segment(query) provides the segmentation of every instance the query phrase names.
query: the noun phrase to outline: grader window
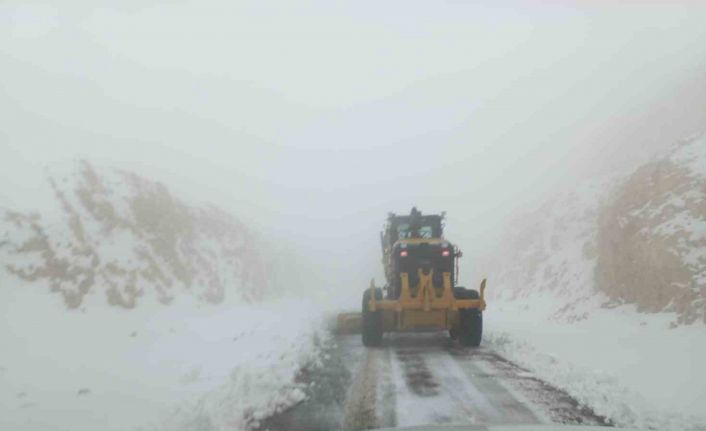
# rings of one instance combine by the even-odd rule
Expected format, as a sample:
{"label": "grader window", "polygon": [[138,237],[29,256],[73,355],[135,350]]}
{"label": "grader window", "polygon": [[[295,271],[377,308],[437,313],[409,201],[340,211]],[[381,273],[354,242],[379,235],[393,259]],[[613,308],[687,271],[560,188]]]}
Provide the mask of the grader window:
{"label": "grader window", "polygon": [[405,223],[403,224],[399,224],[397,227],[398,239],[406,239],[411,237],[409,230],[409,224]]}
{"label": "grader window", "polygon": [[433,230],[431,226],[423,226],[419,228],[418,233],[418,237],[421,238],[430,239],[428,238],[433,238]]}
{"label": "grader window", "polygon": [[398,239],[421,238],[428,239],[434,237],[434,230],[432,226],[427,225],[421,226],[414,232],[410,230],[410,226],[406,223],[402,223],[397,226]]}

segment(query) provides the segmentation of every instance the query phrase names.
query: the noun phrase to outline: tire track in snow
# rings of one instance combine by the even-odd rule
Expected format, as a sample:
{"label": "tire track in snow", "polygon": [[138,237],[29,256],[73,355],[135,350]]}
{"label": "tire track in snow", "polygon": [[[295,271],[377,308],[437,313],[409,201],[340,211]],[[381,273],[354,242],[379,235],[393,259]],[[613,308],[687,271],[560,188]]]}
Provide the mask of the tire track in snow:
{"label": "tire track in snow", "polygon": [[354,376],[344,407],[343,427],[347,430],[356,430],[389,427],[395,426],[395,395],[393,383],[391,379],[390,362],[390,350],[376,349],[367,349],[366,354]]}
{"label": "tire track in snow", "polygon": [[[472,374],[467,373],[448,352],[446,338],[441,339],[437,336],[399,335],[389,337],[390,348],[394,351],[392,366],[396,389],[398,426],[408,426],[435,423],[461,423],[466,424],[511,423],[503,408],[499,408],[491,400],[486,392],[493,394],[501,393],[506,399],[512,397],[499,387],[486,384],[481,389]],[[517,423],[537,423],[536,418],[530,414]]]}
{"label": "tire track in snow", "polygon": [[344,429],[356,430],[365,429],[379,428],[376,412],[377,404],[377,389],[378,373],[381,351],[376,349],[368,349],[365,358],[361,363],[353,379],[348,397],[345,403],[344,418],[343,423]]}
{"label": "tire track in snow", "polygon": [[611,426],[610,421],[598,415],[589,407],[582,405],[566,392],[543,381],[536,377],[529,371],[507,360],[496,353],[483,348],[477,349],[464,349],[456,347],[450,349],[450,354],[461,363],[476,367],[483,374],[496,384],[503,386],[511,398],[508,403],[508,407],[521,406],[525,412],[520,411],[516,413],[523,417],[529,412],[540,421],[557,423]]}
{"label": "tire track in snow", "polygon": [[[608,424],[605,420],[579,404],[565,392],[540,380],[527,371],[484,348],[464,348],[449,340],[445,333],[425,334],[391,334],[386,336],[381,348],[366,348],[361,345],[359,336],[338,336],[331,356],[337,361],[328,360],[323,367],[327,373],[311,375],[316,379],[318,375],[329,376],[322,382],[312,382],[308,400],[268,421],[265,429],[273,431],[345,429],[354,430],[434,424],[518,424],[557,423]],[[317,396],[323,387],[338,395],[339,401],[332,402],[329,396]]]}

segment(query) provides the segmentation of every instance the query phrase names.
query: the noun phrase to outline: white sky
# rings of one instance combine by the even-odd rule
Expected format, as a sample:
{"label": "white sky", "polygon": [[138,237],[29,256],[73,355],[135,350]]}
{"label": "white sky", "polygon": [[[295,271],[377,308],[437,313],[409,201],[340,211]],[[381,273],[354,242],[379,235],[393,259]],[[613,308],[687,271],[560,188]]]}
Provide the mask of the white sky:
{"label": "white sky", "polygon": [[449,211],[449,237],[459,243],[471,260],[496,241],[506,220],[524,206],[531,205],[558,187],[567,187],[583,176],[632,165],[683,134],[706,129],[706,85],[700,77],[706,70],[706,2],[490,1],[482,2],[296,2],[129,1],[120,6],[98,6],[99,2],[2,2],[0,10],[0,206],[20,209],[39,208],[48,200],[42,167],[61,167],[77,157],[132,170],[167,183],[182,196],[218,204],[287,244],[294,243],[309,260],[320,263],[320,281],[362,287],[372,274],[380,277],[378,231],[388,211],[406,212],[413,204],[428,212]]}

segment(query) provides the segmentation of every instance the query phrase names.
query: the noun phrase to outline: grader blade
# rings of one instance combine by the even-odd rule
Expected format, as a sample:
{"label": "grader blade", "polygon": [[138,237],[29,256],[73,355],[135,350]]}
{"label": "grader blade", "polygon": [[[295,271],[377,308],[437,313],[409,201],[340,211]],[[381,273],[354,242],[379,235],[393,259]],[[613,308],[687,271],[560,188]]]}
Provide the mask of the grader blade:
{"label": "grader blade", "polygon": [[357,334],[361,333],[362,329],[362,314],[359,312],[349,312],[338,314],[336,324],[336,330],[335,328],[337,334]]}

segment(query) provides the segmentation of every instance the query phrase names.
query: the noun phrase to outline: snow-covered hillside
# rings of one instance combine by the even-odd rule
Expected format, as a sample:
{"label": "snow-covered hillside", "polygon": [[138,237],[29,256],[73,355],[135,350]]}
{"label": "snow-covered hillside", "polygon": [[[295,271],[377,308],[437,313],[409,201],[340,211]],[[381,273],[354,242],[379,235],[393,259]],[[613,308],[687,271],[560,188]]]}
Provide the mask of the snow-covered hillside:
{"label": "snow-covered hillside", "polygon": [[209,303],[220,303],[228,293],[247,300],[263,298],[269,289],[265,266],[255,236],[233,217],[217,208],[190,206],[173,196],[165,186],[130,173],[106,169],[99,171],[86,162],[81,162],[74,173],[63,173],[51,176],[49,180],[62,215],[59,219],[7,210],[0,214],[0,256],[4,269],[24,280],[46,282],[54,293],[61,294],[68,308],[77,308],[83,304],[87,295],[105,297],[111,305],[132,308],[145,296],[153,297],[166,304],[179,295],[189,294]]}
{"label": "snow-covered hillside", "polygon": [[127,172],[99,169],[83,161],[74,173],[52,175],[47,186],[52,188],[59,210],[45,214],[22,213],[8,209],[0,214],[0,341],[0,430],[179,430],[210,429],[247,430],[257,425],[260,419],[302,400],[303,392],[297,377],[303,367],[315,366],[326,338],[320,305],[309,300],[287,297],[287,292],[274,288],[270,275],[277,275],[276,262],[263,259],[263,245],[248,228],[220,209],[190,205],[174,196],[165,186]]}
{"label": "snow-covered hillside", "polygon": [[595,243],[597,211],[603,194],[613,181],[605,180],[584,183],[566,193],[547,202],[535,211],[517,218],[509,230],[508,238],[501,243],[492,269],[494,289],[489,290],[490,297],[495,300],[520,301],[534,300],[540,295],[559,299],[551,303],[557,306],[549,311],[553,319],[573,321],[586,318],[586,307],[591,308],[598,300],[593,276],[596,259],[596,247]]}
{"label": "snow-covered hillside", "polygon": [[706,260],[706,134],[682,142],[631,173],[576,185],[535,211],[518,218],[497,254],[489,291],[488,344],[553,383],[564,388],[574,396],[617,424],[647,429],[705,429],[706,381]]}
{"label": "snow-covered hillside", "polygon": [[635,303],[639,311],[652,312],[668,311],[677,313],[675,324],[698,322],[706,324],[706,136],[679,143],[669,154],[639,168],[615,189],[599,212],[597,238],[596,287],[610,297],[612,304]]}
{"label": "snow-covered hillside", "polygon": [[561,299],[552,316],[559,319],[578,320],[588,317],[587,311],[597,306],[608,308],[623,304],[635,304],[640,312],[675,312],[673,324],[706,323],[706,178],[706,134],[680,143],[667,153],[644,165],[628,176],[579,184],[544,205],[533,213],[518,217],[498,254],[495,283],[500,287],[493,293],[497,298],[522,300],[540,293]]}

